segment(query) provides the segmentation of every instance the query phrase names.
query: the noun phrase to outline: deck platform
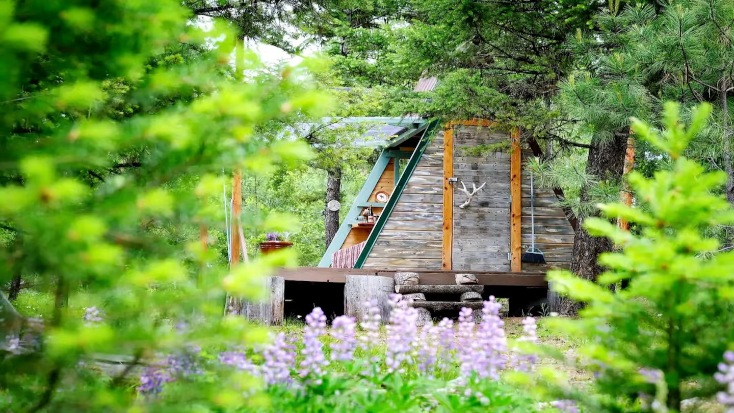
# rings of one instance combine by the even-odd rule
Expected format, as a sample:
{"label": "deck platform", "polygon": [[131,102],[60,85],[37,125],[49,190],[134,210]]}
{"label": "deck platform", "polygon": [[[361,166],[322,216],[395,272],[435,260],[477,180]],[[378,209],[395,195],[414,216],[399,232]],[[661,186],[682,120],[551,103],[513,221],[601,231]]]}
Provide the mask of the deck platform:
{"label": "deck platform", "polygon": [[[456,273],[472,273],[478,278],[480,284],[486,286],[521,287],[547,288],[548,284],[544,273],[527,273],[480,271],[460,271],[426,270],[417,271],[411,270],[420,274],[421,284],[432,285],[441,285],[454,284],[454,278]],[[345,284],[347,275],[375,275],[392,277],[398,270],[347,269],[314,267],[281,268],[276,275],[284,278],[285,282],[292,281],[327,283]]]}

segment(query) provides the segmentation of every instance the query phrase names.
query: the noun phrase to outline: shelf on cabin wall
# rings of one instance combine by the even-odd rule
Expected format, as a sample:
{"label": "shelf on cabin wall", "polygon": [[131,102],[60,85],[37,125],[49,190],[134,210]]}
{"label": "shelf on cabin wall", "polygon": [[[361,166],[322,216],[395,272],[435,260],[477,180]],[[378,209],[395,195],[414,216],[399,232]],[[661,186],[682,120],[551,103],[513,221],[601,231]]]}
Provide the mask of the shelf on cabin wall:
{"label": "shelf on cabin wall", "polygon": [[370,222],[354,222],[356,223],[351,223],[350,226],[354,229],[356,228],[361,229],[371,229],[374,227],[375,223],[374,222],[368,223]]}
{"label": "shelf on cabin wall", "polygon": [[387,203],[369,202],[358,204],[357,207],[362,208],[367,208],[371,206],[371,207],[376,208],[384,208],[386,204]]}

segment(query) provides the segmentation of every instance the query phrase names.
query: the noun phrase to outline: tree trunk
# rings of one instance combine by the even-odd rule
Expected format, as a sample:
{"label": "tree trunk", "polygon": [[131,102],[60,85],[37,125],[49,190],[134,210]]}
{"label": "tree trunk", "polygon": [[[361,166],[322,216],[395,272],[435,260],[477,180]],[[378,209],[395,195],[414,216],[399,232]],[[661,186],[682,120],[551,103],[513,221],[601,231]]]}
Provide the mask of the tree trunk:
{"label": "tree trunk", "polygon": [[340,166],[327,171],[327,175],[328,173],[324,212],[325,218],[325,244],[327,249],[339,228],[339,219],[340,215],[339,210],[335,211],[328,210],[328,203],[333,200],[341,201],[341,183],[342,171]]}
{"label": "tree trunk", "polygon": [[[586,172],[593,175],[599,180],[619,182],[622,176],[629,132],[629,126],[615,133],[614,139],[604,142],[597,142],[592,144],[588,157]],[[579,225],[575,233],[573,255],[571,269],[576,275],[589,280],[595,281],[602,272],[602,268],[597,261],[599,254],[612,251],[613,243],[605,237],[592,237]],[[583,204],[591,201],[590,191],[592,183],[584,186],[581,190],[580,197]],[[595,210],[590,216],[599,216],[599,211]],[[579,224],[583,224],[586,217],[580,217]]]}
{"label": "tree trunk", "polygon": [[281,325],[284,320],[284,294],[285,286],[283,277],[273,276],[275,277],[267,277],[262,280],[266,292],[266,296],[263,300],[255,302],[248,302],[236,297],[229,296],[228,309],[228,314],[236,314],[266,325]]}

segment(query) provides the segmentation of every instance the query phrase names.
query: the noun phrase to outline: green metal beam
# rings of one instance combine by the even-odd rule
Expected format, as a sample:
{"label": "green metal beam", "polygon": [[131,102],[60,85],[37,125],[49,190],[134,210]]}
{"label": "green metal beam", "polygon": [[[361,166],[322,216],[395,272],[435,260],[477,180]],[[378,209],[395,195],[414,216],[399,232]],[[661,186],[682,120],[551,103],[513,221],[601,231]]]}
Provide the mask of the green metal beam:
{"label": "green metal beam", "polygon": [[428,145],[432,134],[437,128],[440,122],[439,118],[430,122],[429,126],[425,129],[418,146],[411,157],[405,169],[401,175],[395,188],[386,205],[375,224],[357,261],[354,268],[362,268],[367,258],[370,254],[382,230],[399,200],[400,196],[407,185],[424,152]]}
{"label": "green metal beam", "polygon": [[407,126],[419,127],[427,124],[427,120],[420,118],[385,117],[346,117],[344,118],[325,118],[322,120],[326,122],[353,123],[365,123],[369,122],[386,124],[394,126],[402,126],[409,127]]}
{"label": "green metal beam", "polygon": [[428,122],[424,122],[424,123],[417,127],[413,130],[407,131],[393,139],[388,141],[388,147],[396,147],[402,143],[424,131],[428,126]]}
{"label": "green metal beam", "polygon": [[404,151],[392,149],[387,149],[385,154],[389,157],[394,158],[402,158],[407,159],[411,157],[412,155],[412,151]]}
{"label": "green metal beam", "polygon": [[390,160],[385,151],[382,151],[379,157],[368,176],[366,181],[356,198],[348,213],[328,247],[318,265],[320,267],[327,267],[331,266],[332,255],[341,248],[351,229],[350,224],[355,222],[364,205],[369,206],[369,198],[376,186],[381,176],[386,169]]}

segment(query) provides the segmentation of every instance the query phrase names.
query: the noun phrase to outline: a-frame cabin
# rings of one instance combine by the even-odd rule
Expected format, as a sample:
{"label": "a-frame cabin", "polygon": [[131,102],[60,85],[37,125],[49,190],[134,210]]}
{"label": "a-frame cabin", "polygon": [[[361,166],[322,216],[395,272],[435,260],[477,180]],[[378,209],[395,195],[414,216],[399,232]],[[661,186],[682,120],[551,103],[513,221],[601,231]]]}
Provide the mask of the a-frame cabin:
{"label": "a-frame cabin", "polygon": [[[531,245],[532,220],[530,175],[522,166],[527,157],[540,155],[540,148],[532,139],[528,149],[521,149],[519,132],[484,120],[453,122],[428,121],[413,118],[391,121],[396,125],[406,126],[396,137],[388,141],[334,239],[329,246],[319,265],[325,267],[428,271],[432,270],[489,271],[532,273],[544,272],[550,268],[568,268],[572,254],[575,219],[557,204],[562,195],[559,190],[533,188],[535,244],[544,255],[546,264],[521,263],[521,256]],[[360,218],[370,207],[375,219]],[[472,195],[469,205],[464,205],[474,187],[482,187]]]}

